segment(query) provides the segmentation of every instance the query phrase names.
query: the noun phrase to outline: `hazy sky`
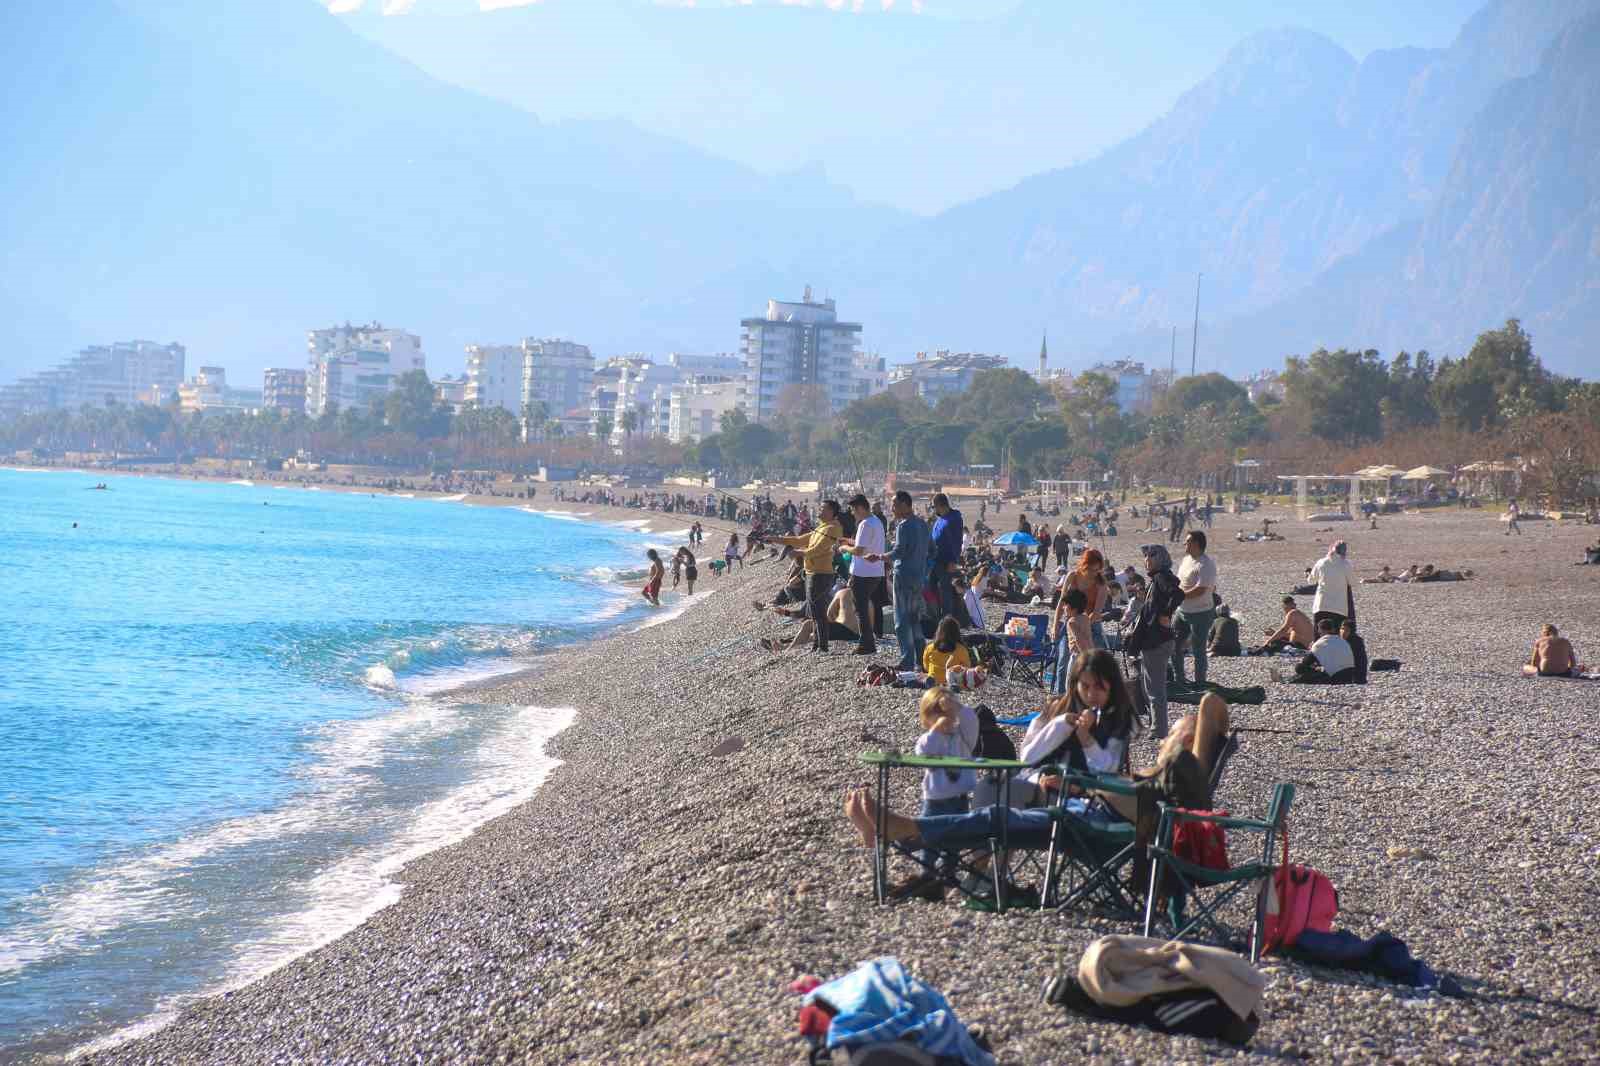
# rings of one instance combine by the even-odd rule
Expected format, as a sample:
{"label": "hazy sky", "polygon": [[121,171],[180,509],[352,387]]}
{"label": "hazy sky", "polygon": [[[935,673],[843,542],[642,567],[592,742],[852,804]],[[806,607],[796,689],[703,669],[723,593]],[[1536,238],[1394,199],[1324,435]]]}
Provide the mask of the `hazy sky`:
{"label": "hazy sky", "polygon": [[[1082,3],[1066,0],[892,0],[886,13],[884,0],[692,0],[670,0],[536,0],[324,0],[356,27],[444,80],[517,104],[545,120],[621,118],[772,175],[818,165],[862,199],[928,214],[1014,184],[1027,176],[1091,158],[1161,116],[1186,89],[1208,76],[1240,40],[1263,29],[1296,26],[1322,32],[1360,59],[1374,50],[1407,46],[1444,47],[1483,0],[1432,0],[1420,4],[1379,0],[1228,0],[1220,5],[1167,0]],[[811,7],[810,14],[773,8]]]}

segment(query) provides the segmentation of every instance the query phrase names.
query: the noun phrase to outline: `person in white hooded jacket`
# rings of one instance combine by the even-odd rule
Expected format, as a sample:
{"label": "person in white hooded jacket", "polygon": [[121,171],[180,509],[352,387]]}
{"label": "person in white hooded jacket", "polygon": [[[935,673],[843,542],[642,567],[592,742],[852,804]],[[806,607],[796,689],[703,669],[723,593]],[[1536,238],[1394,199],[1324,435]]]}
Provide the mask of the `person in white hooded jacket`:
{"label": "person in white hooded jacket", "polygon": [[1347,619],[1354,620],[1353,589],[1353,572],[1347,557],[1347,542],[1339,540],[1329,548],[1327,555],[1312,567],[1310,576],[1317,586],[1313,606],[1313,623],[1319,623],[1325,619],[1332,619],[1336,627]]}

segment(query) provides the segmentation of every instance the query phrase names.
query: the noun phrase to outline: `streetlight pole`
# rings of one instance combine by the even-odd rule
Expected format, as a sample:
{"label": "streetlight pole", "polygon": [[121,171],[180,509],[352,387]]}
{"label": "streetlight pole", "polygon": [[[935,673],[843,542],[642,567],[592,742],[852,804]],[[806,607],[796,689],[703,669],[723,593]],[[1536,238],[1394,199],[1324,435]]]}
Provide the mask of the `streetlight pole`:
{"label": "streetlight pole", "polygon": [[1196,373],[1196,363],[1198,336],[1198,324],[1201,280],[1203,273],[1197,275],[1195,307],[1191,360],[1191,377]]}

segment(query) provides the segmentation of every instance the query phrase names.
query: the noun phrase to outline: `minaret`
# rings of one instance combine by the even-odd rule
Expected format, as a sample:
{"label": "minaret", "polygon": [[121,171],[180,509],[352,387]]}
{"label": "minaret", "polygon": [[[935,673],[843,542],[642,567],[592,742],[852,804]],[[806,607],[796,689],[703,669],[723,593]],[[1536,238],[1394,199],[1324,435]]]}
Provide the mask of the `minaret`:
{"label": "minaret", "polygon": [[1046,378],[1046,369],[1048,356],[1047,347],[1047,334],[1042,332],[1041,347],[1039,357],[1039,368],[1038,379],[1042,384]]}

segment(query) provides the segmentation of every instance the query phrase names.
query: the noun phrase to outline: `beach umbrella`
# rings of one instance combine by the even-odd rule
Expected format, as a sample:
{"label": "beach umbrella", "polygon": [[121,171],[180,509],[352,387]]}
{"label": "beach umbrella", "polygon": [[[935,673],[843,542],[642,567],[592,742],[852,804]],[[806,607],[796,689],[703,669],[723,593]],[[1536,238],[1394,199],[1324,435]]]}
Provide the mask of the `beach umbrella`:
{"label": "beach umbrella", "polygon": [[1450,471],[1427,465],[1423,465],[1405,472],[1402,476],[1404,480],[1427,480],[1432,478],[1449,476]]}
{"label": "beach umbrella", "polygon": [[1019,530],[1014,530],[995,538],[992,543],[998,546],[1007,547],[1036,547],[1039,542],[1032,536]]}
{"label": "beach umbrella", "polygon": [[1368,468],[1369,469],[1363,473],[1367,476],[1385,478],[1390,478],[1403,475],[1406,472],[1399,468],[1388,464],[1384,464]]}

